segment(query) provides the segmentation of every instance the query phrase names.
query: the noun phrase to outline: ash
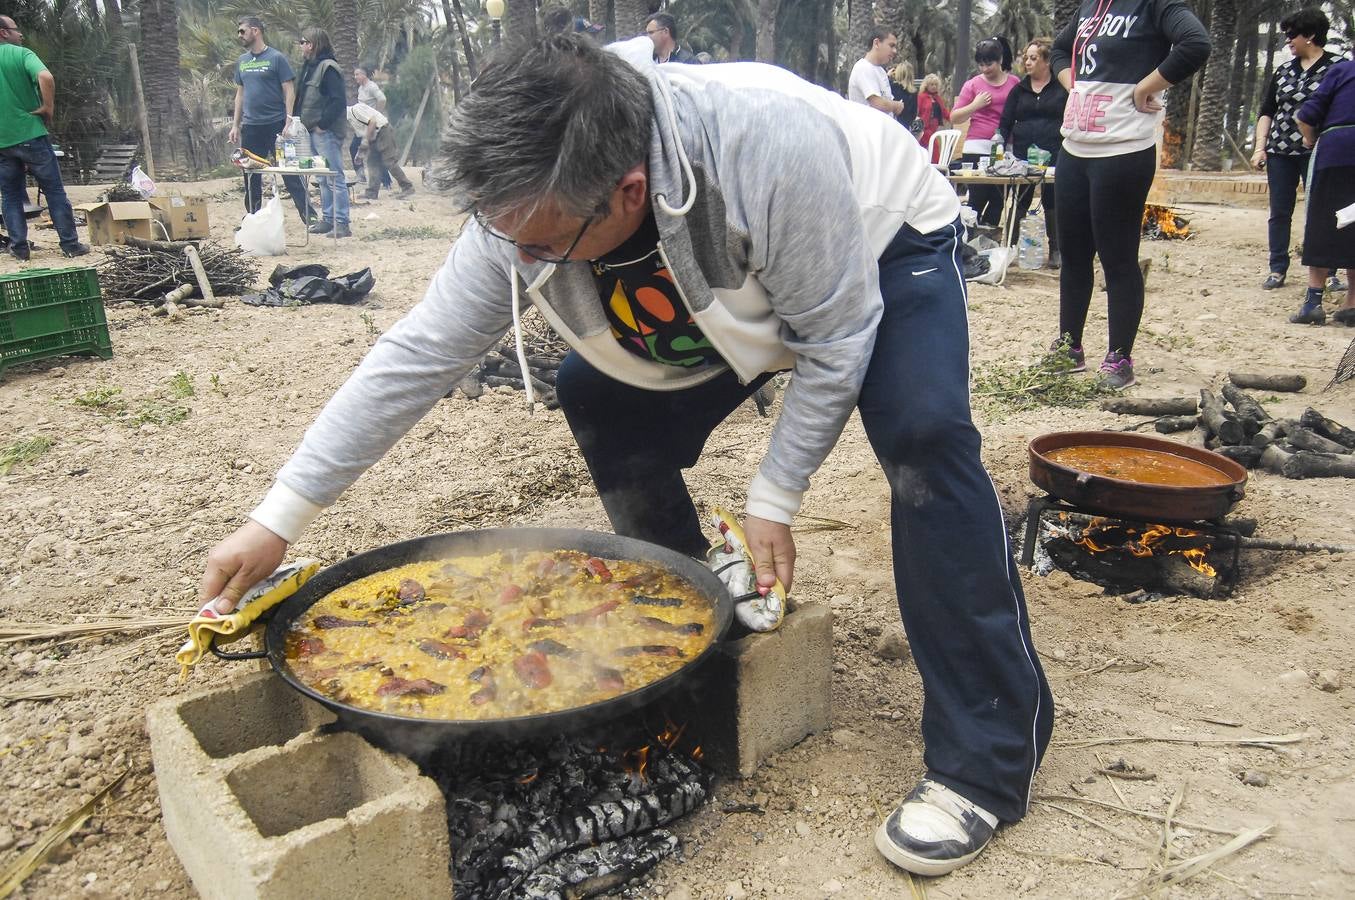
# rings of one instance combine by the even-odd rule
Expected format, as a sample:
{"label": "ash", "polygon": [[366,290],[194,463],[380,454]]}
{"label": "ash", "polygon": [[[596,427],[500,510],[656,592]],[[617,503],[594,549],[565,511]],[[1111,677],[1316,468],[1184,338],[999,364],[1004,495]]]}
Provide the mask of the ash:
{"label": "ash", "polygon": [[[678,838],[661,827],[698,808],[708,799],[710,773],[682,752],[652,739],[646,749],[613,750],[581,737],[560,737],[531,743],[501,743],[459,747],[425,763],[446,797],[456,898],[559,900],[595,896],[624,886],[679,849]],[[640,738],[629,746],[643,748],[647,742]]]}

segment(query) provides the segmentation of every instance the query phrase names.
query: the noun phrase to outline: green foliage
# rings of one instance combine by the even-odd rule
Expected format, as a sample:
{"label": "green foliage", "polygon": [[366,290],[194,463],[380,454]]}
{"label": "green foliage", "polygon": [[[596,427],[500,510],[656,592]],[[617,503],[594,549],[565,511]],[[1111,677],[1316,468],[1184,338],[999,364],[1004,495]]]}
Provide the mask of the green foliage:
{"label": "green foliage", "polygon": [[44,435],[38,435],[32,437],[19,439],[0,449],[0,476],[7,475],[15,465],[31,462],[39,458],[55,444],[54,438]]}
{"label": "green foliage", "polygon": [[412,149],[412,159],[425,160],[431,159],[437,148],[441,117],[441,93],[437,88],[437,49],[431,44],[422,44],[411,50],[401,63],[398,72],[398,78],[385,89],[388,102],[388,114],[396,130],[396,145],[402,150],[414,128],[414,118],[426,89],[431,83],[435,87],[431,92]]}
{"label": "green foliage", "polygon": [[174,403],[152,399],[144,402],[135,414],[129,418],[129,423],[134,425],[151,424],[159,426],[165,426],[180,423],[189,416],[189,409]]}
{"label": "green foliage", "polygon": [[1080,377],[1071,372],[1073,361],[1067,352],[1051,351],[1032,364],[1024,366],[996,363],[977,366],[973,375],[971,396],[985,404],[990,412],[998,415],[1044,407],[1081,407],[1098,398],[1115,394],[1114,390],[1097,377]]}
{"label": "green foliage", "polygon": [[177,399],[182,399],[191,397],[195,395],[195,388],[193,380],[191,376],[184,372],[180,371],[175,373],[170,382],[171,395]]}
{"label": "green foliage", "polygon": [[370,241],[387,240],[447,240],[452,236],[447,232],[433,226],[423,226],[404,226],[388,227],[376,230],[368,235],[366,239]]}
{"label": "green foliage", "polygon": [[121,396],[122,391],[120,387],[103,387],[94,388],[75,398],[74,402],[78,405],[103,412],[108,415],[112,415],[122,412],[127,404]]}

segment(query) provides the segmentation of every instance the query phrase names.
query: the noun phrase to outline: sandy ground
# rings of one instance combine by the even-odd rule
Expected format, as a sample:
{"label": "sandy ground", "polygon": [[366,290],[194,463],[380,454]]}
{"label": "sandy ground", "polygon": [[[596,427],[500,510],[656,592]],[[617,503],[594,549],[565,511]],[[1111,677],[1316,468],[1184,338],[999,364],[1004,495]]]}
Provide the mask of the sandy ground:
{"label": "sandy ground", "polygon": [[[1161,856],[1161,823],[1055,796],[1100,799],[1158,815],[1183,791],[1170,852],[1183,859],[1225,844],[1229,832],[1273,823],[1269,836],[1166,894],[1184,897],[1350,896],[1355,867],[1355,754],[1352,729],[1355,557],[1248,553],[1239,590],[1227,601],[1179,599],[1133,606],[1059,573],[1045,579],[1024,572],[1034,633],[1058,697],[1056,739],[1033,786],[1038,802],[972,866],[916,888],[931,897],[1128,896]],[[114,360],[60,359],[10,371],[0,388],[0,446],[37,434],[56,440],[50,452],[0,478],[0,620],[61,622],[114,614],[190,613],[205,552],[252,508],[319,408],[379,335],[417,301],[459,227],[444,200],[422,192],[411,201],[387,199],[355,210],[355,239],[294,249],[288,260],[325,262],[341,273],[370,264],[377,286],[366,306],[255,309],[236,303],[169,322],[140,309],[110,308]],[[889,572],[886,487],[855,419],[810,490],[804,512],[848,522],[851,530],[802,534],[796,594],[830,603],[835,612],[834,729],[778,756],[752,780],[722,784],[714,803],[682,825],[686,859],[666,862],[635,897],[908,897],[909,881],[874,852],[872,828],[920,774],[920,685],[912,664],[876,655],[878,636],[899,622]],[[191,886],[163,837],[143,722],[145,705],[183,689],[170,656],[176,640],[121,636],[79,643],[4,644],[0,657],[3,691],[64,685],[76,695],[46,702],[17,701],[0,712],[0,860],[3,864],[111,778],[130,766],[127,788],[19,892],[25,897],[191,895]],[[491,391],[477,401],[445,400],[308,532],[296,551],[329,561],[401,538],[474,525],[551,524],[606,527],[601,508],[558,412],[526,418],[518,395]],[[1144,244],[1154,262],[1138,362],[1140,396],[1190,395],[1236,369],[1303,372],[1311,382],[1305,394],[1266,400],[1273,414],[1296,415],[1309,403],[1355,426],[1355,384],[1320,392],[1355,331],[1287,325],[1302,288],[1263,293],[1265,211],[1193,206],[1194,240]],[[974,287],[971,317],[975,362],[1029,362],[1056,329],[1056,278],[1050,273],[1013,273],[1005,287]],[[1237,512],[1260,519],[1262,535],[1355,544],[1355,481],[1289,481],[1258,472]],[[1099,410],[1040,410],[1015,414],[981,408],[985,458],[1012,518],[1036,492],[1026,476],[1026,441],[1044,431],[1125,423]],[[700,502],[739,505],[769,430],[750,407],[719,429],[690,481]],[[210,196],[214,236],[228,242],[241,202],[233,181],[181,186]],[[151,404],[177,403],[190,413],[174,425],[134,421]],[[1152,778],[1111,782],[1095,772],[1120,757]],[[1263,749],[1226,743],[1250,734],[1303,735],[1297,742]],[[1105,348],[1103,308],[1088,327],[1088,358],[1099,359]],[[117,388],[124,415],[75,402]],[[61,265],[51,232],[37,232],[39,265]],[[237,674],[211,660],[192,676],[193,686]],[[727,801],[761,803],[765,816],[721,814]],[[1072,742],[1118,736],[1139,741],[1089,749]],[[194,396],[175,399],[172,382],[181,373],[192,381]],[[425,239],[378,233],[391,227],[432,229]],[[1246,771],[1263,773],[1265,787],[1242,783]]]}

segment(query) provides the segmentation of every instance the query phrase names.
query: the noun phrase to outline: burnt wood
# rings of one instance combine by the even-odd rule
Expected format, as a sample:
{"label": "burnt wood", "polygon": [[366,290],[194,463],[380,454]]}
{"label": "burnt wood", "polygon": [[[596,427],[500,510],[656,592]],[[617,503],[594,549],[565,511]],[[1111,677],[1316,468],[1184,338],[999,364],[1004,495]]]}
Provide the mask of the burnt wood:
{"label": "burnt wood", "polygon": [[1229,372],[1228,377],[1230,382],[1240,388],[1274,391],[1279,392],[1298,392],[1303,390],[1307,383],[1305,376],[1297,374],[1275,373],[1268,374],[1254,373],[1239,373]]}
{"label": "burnt wood", "polygon": [[1218,448],[1215,452],[1235,461],[1249,469],[1256,467],[1260,460],[1264,448],[1248,445],[1226,446]]}
{"label": "burnt wood", "polygon": [[1198,406],[1197,401],[1191,398],[1155,398],[1117,397],[1101,401],[1101,406],[1103,410],[1119,414],[1150,416],[1181,416],[1194,414]]}
{"label": "burnt wood", "polygon": [[1221,444],[1234,445],[1240,444],[1247,436],[1242,424],[1229,412],[1225,410],[1222,401],[1212,392],[1207,389],[1201,389],[1199,406],[1201,420],[1214,436],[1219,438]]}
{"label": "burnt wood", "polygon": [[1284,437],[1288,428],[1294,424],[1292,420],[1283,419],[1279,420],[1272,420],[1263,425],[1256,435],[1252,436],[1250,441],[1253,446],[1262,448]]}
{"label": "burnt wood", "polygon": [[1296,448],[1320,453],[1344,455],[1352,453],[1351,449],[1342,444],[1327,438],[1310,429],[1301,426],[1288,430],[1286,435],[1288,442]]}
{"label": "burnt wood", "polygon": [[1316,432],[1349,448],[1355,449],[1355,431],[1340,424],[1326,417],[1309,406],[1299,419],[1300,424]]}
{"label": "burnt wood", "polygon": [[1226,382],[1220,387],[1220,392],[1225,400],[1232,405],[1243,425],[1248,439],[1257,434],[1265,422],[1269,421],[1271,417],[1256,400],[1234,385]]}
{"label": "burnt wood", "polygon": [[1338,477],[1355,478],[1355,456],[1319,453],[1306,450],[1298,450],[1282,464],[1282,473],[1286,478],[1301,479],[1324,477]]}

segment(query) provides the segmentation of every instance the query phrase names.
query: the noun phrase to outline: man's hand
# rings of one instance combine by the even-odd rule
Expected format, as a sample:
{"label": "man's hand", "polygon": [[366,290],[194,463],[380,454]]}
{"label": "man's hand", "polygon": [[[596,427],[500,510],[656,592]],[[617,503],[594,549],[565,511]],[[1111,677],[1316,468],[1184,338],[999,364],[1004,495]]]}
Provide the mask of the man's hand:
{"label": "man's hand", "polygon": [[744,532],[748,542],[748,549],[753,557],[759,591],[765,593],[773,587],[777,578],[781,581],[788,594],[791,590],[796,552],[791,531],[788,525],[749,515],[743,523]]}
{"label": "man's hand", "polygon": [[51,128],[54,109],[50,104],[44,104],[31,111],[31,114],[40,117],[48,128]]}
{"label": "man's hand", "polygon": [[1156,87],[1153,78],[1155,72],[1135,85],[1133,93],[1133,102],[1137,111],[1146,114],[1153,114],[1160,111],[1164,108],[1157,95],[1157,91],[1161,89]]}
{"label": "man's hand", "polygon": [[230,129],[228,135],[228,143],[238,146],[240,142],[240,132],[238,124],[233,124]]}
{"label": "man's hand", "polygon": [[251,519],[210,551],[205,572],[200,583],[198,602],[200,606],[212,600],[216,612],[223,614],[231,612],[249,588],[274,571],[282,562],[288,547],[287,541]]}

